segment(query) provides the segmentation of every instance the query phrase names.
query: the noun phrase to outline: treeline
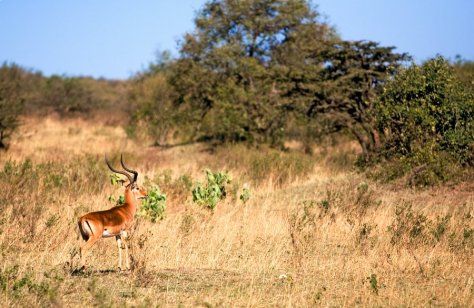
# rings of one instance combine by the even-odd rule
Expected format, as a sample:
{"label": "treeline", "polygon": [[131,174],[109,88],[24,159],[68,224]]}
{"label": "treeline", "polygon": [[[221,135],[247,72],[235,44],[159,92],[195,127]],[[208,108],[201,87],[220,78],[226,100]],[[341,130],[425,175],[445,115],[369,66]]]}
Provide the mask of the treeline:
{"label": "treeline", "polygon": [[7,139],[19,124],[19,115],[32,115],[41,116],[54,112],[63,117],[74,117],[78,116],[89,117],[98,112],[114,111],[118,109],[124,112],[130,112],[127,103],[128,81],[119,81],[99,79],[95,79],[88,77],[71,77],[54,75],[48,78],[39,72],[21,67],[15,64],[3,63],[0,67],[0,148],[5,148],[7,144]]}
{"label": "treeline", "polygon": [[417,185],[426,185],[449,180],[474,165],[474,63],[457,58],[453,63],[439,56],[419,65],[412,63],[409,55],[371,41],[348,41],[341,39],[335,30],[323,21],[316,7],[306,0],[261,0],[253,1],[209,0],[197,14],[194,29],[183,37],[179,46],[179,54],[175,59],[165,52],[148,68],[126,82],[97,81],[85,78],[43,77],[37,73],[27,72],[28,82],[24,82],[25,72],[17,67],[3,65],[0,78],[0,110],[2,127],[9,125],[13,118],[8,116],[8,103],[18,106],[23,102],[32,106],[49,106],[62,115],[81,113],[105,104],[128,109],[126,114],[131,116],[129,132],[151,136],[157,145],[174,145],[200,141],[216,143],[245,143],[251,146],[266,145],[282,149],[287,139],[299,140],[309,153],[314,143],[335,135],[349,136],[361,146],[359,166],[385,166],[379,173],[386,179],[406,177],[408,182]]}

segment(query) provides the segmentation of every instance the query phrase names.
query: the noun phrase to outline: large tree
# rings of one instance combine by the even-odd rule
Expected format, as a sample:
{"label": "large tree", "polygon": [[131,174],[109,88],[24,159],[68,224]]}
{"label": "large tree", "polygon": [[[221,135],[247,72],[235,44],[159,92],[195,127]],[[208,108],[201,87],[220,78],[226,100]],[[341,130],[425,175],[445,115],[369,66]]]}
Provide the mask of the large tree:
{"label": "large tree", "polygon": [[181,56],[175,64],[172,82],[180,96],[181,108],[186,109],[190,119],[196,123],[196,136],[225,140],[240,140],[268,142],[274,144],[280,143],[290,102],[280,95],[285,91],[283,81],[289,75],[295,78],[299,76],[304,79],[304,87],[312,88],[320,81],[318,72],[323,68],[324,59],[319,56],[336,36],[333,30],[325,24],[319,21],[319,13],[305,0],[263,0],[257,1],[215,0],[207,3],[199,13],[195,21],[196,27],[195,31],[186,35],[181,45]]}
{"label": "large tree", "polygon": [[[382,47],[376,43],[368,41],[347,42],[339,38],[334,29],[322,21],[316,7],[306,0],[213,0],[206,3],[195,19],[195,30],[185,35],[180,45],[180,55],[177,60],[168,62],[166,66],[159,65],[149,71],[167,77],[173,88],[173,108],[161,103],[141,104],[147,108],[137,108],[152,122],[169,123],[184,128],[192,127],[190,139],[197,140],[242,141],[257,143],[267,143],[277,146],[281,145],[289,123],[303,124],[297,130],[302,131],[318,127],[319,134],[344,130],[350,133],[360,144],[365,157],[371,152],[376,142],[371,113],[373,97],[377,95],[385,82],[408,57],[404,54],[393,53],[393,47]],[[155,125],[167,131],[170,125]],[[157,137],[164,134],[155,131]],[[143,78],[152,78],[148,73]]]}

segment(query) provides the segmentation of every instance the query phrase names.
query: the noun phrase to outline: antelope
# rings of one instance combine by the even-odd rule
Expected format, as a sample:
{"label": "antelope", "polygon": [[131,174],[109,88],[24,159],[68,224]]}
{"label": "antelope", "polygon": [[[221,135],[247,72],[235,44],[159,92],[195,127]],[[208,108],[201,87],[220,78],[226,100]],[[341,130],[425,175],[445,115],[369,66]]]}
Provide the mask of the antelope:
{"label": "antelope", "polygon": [[[86,241],[80,248],[80,255],[83,270],[85,267],[85,257],[86,253],[96,242],[102,238],[115,237],[119,251],[119,270],[123,270],[122,263],[122,251],[125,246],[126,270],[130,269],[128,246],[126,241],[131,228],[133,219],[138,205],[138,200],[148,197],[146,191],[137,185],[138,172],[128,168],[124,165],[122,155],[121,156],[121,165],[125,171],[116,170],[111,165],[105,155],[105,161],[110,170],[116,173],[121,174],[126,176],[129,182],[125,187],[125,203],[111,208],[107,210],[92,212],[86,214],[81,217],[78,222],[79,230],[84,241]],[[122,238],[124,242],[122,247]]]}

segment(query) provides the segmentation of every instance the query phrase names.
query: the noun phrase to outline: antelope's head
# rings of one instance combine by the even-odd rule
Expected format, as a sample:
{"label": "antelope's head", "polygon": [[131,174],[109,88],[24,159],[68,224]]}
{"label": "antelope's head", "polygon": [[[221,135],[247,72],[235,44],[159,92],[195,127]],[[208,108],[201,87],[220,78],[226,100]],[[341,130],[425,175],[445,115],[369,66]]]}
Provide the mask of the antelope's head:
{"label": "antelope's head", "polygon": [[[137,180],[138,176],[138,172],[127,167],[125,165],[123,162],[123,157],[121,154],[121,165],[123,169],[127,171],[127,172],[114,169],[110,164],[106,156],[105,158],[106,162],[110,170],[116,173],[121,174],[126,176],[129,182],[130,183],[126,185],[126,191],[130,191],[133,195],[136,200],[146,198],[147,194],[146,190],[142,187],[138,185]],[[132,176],[131,174],[133,174],[133,178]]]}
{"label": "antelope's head", "polygon": [[147,198],[147,193],[145,189],[137,184],[138,183],[132,183],[129,188],[134,195],[137,200]]}

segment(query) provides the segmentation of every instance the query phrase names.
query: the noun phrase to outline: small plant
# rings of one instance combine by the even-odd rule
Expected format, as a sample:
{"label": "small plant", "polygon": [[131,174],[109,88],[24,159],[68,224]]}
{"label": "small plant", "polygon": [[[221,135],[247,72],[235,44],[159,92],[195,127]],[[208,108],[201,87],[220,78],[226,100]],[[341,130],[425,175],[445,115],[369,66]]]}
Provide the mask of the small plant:
{"label": "small plant", "polygon": [[371,287],[371,289],[377,296],[380,288],[378,283],[377,278],[375,274],[371,274],[367,279],[368,279]]}
{"label": "small plant", "polygon": [[215,173],[206,168],[207,184],[208,185],[204,186],[198,182],[192,192],[193,200],[196,203],[201,206],[204,206],[212,210],[215,208],[218,202],[226,197],[226,185],[231,182],[230,177],[227,173],[221,172]]}
{"label": "small plant", "polygon": [[148,192],[148,197],[142,201],[140,209],[138,213],[139,216],[149,219],[152,223],[163,219],[165,215],[166,203],[166,195],[161,192],[159,186],[153,186]]}
{"label": "small plant", "polygon": [[124,195],[120,195],[118,199],[117,200],[117,204],[121,205],[125,204],[125,199]]}
{"label": "small plant", "polygon": [[250,190],[249,188],[244,186],[243,190],[242,188],[242,193],[240,195],[239,199],[245,204],[250,198]]}

